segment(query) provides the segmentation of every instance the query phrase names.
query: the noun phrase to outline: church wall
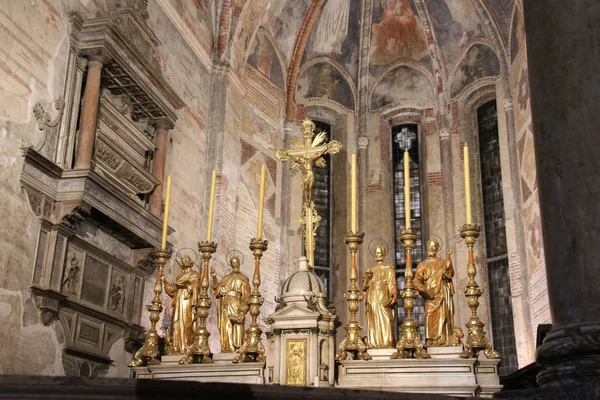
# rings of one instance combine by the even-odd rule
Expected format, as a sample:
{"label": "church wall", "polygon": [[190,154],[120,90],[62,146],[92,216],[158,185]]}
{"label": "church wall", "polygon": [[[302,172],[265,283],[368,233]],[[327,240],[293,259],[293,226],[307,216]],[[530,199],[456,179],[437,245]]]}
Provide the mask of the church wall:
{"label": "church wall", "polygon": [[[2,68],[6,77],[0,85],[0,188],[3,194],[0,200],[0,216],[6,225],[0,232],[0,314],[3,320],[0,335],[6,342],[0,351],[0,374],[37,374],[52,375],[72,372],[63,363],[62,352],[65,340],[61,324],[56,320],[47,327],[41,323],[38,310],[28,288],[31,283],[40,223],[31,211],[24,194],[20,192],[19,177],[24,164],[18,148],[38,144],[42,138],[42,131],[38,130],[32,112],[33,104],[39,100],[54,117],[51,102],[62,94],[65,79],[70,27],[67,12],[78,11],[86,14],[107,11],[105,3],[77,2],[64,3],[43,1],[39,2],[14,2],[3,6],[0,15],[3,39],[0,43],[0,51],[3,55]],[[204,178],[204,159],[206,152],[206,130],[210,89],[206,82],[210,81],[209,74],[158,4],[152,2],[149,6],[149,25],[162,42],[154,55],[164,75],[187,105],[178,112],[178,121],[169,135],[166,173],[173,176],[170,226],[176,231],[169,239],[176,251],[184,247],[195,249],[205,226],[205,208],[202,201],[207,184]],[[125,339],[119,339],[113,345],[109,353],[114,362],[107,375],[123,377],[130,376],[126,364],[133,356],[124,351]],[[114,251],[118,258],[126,257],[119,246],[106,239],[101,232],[88,229],[85,234],[91,242],[108,252]],[[179,271],[172,261],[164,269],[168,278]],[[144,326],[148,326],[148,315],[145,309],[139,322]],[[149,303],[151,296],[150,290],[145,290],[143,304]],[[200,30],[197,39],[211,42]]]}
{"label": "church wall", "polygon": [[[522,270],[515,270],[515,276],[511,276],[511,284],[514,280],[517,289],[527,291],[529,295],[529,302],[530,324],[534,341],[538,325],[551,323],[546,275],[539,201],[538,194],[533,136],[533,127],[531,121],[531,114],[527,62],[526,42],[522,41],[520,45],[516,45],[518,51],[512,63],[510,77],[514,100],[516,143],[519,166],[519,179],[521,186],[521,210],[525,235],[524,240],[526,248],[526,259],[521,262]],[[519,275],[527,277],[519,282]]]}

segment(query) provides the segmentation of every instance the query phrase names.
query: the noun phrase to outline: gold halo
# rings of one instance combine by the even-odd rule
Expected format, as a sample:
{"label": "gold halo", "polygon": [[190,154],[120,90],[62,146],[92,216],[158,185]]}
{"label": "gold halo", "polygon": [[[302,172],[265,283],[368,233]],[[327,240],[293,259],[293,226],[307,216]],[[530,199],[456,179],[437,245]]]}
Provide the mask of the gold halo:
{"label": "gold halo", "polygon": [[[240,260],[240,268],[244,261],[244,258],[243,253],[236,249],[233,249],[228,252],[226,256],[226,263],[229,264],[229,260],[235,256],[237,256],[239,260]],[[230,258],[230,254],[232,254],[231,256]]]}
{"label": "gold halo", "polygon": [[432,238],[433,237],[437,238],[437,239],[439,246],[438,252],[441,252],[444,247],[444,242],[440,236],[436,234],[430,234],[429,236],[428,243]]}
{"label": "gold halo", "polygon": [[389,253],[389,246],[387,242],[382,238],[373,238],[369,243],[369,251],[371,255],[371,256],[376,257],[374,253],[375,252],[375,248],[380,246],[384,247],[385,251],[384,257],[385,255],[386,257]]}
{"label": "gold halo", "polygon": [[[180,253],[184,251],[185,250],[189,250],[194,255],[193,260],[193,265],[195,265],[197,260],[197,254],[194,250],[190,248],[184,247],[177,251],[175,258],[176,262],[180,265],[181,265],[181,259],[183,255],[180,258]],[[189,254],[184,254],[187,255]]]}

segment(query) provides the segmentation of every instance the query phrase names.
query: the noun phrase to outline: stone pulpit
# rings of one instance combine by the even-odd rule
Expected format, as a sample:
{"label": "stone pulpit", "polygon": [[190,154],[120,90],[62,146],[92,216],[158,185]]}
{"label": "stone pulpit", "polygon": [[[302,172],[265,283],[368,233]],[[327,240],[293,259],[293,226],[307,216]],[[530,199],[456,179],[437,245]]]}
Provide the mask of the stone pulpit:
{"label": "stone pulpit", "polygon": [[283,286],[276,311],[267,318],[268,328],[267,383],[303,386],[334,386],[335,334],[337,319],[334,310],[330,307],[323,282],[309,269],[306,257],[301,257],[299,261],[299,270],[287,278]]}

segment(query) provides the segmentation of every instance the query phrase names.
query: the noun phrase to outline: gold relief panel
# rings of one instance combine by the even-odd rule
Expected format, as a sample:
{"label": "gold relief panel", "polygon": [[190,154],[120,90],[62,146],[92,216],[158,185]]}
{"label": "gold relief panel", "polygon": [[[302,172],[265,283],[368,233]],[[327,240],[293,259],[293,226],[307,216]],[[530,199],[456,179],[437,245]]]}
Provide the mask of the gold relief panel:
{"label": "gold relief panel", "polygon": [[306,383],[306,350],[307,344],[306,339],[291,339],[287,341],[287,349],[286,368],[287,372],[286,377],[286,385],[293,385],[304,386]]}

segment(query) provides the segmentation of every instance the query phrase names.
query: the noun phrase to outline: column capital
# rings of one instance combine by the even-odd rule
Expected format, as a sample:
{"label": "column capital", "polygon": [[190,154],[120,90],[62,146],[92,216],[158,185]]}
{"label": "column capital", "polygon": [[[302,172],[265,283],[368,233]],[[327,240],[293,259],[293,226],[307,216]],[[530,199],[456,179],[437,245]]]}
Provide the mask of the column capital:
{"label": "column capital", "polygon": [[506,112],[510,112],[514,110],[514,103],[512,98],[508,98],[504,100],[504,108]]}
{"label": "column capital", "polygon": [[158,130],[162,129],[166,131],[173,129],[175,124],[170,119],[165,117],[160,117],[162,118],[158,118],[151,120],[150,124],[154,126],[156,130]]}
{"label": "column capital", "polygon": [[367,148],[368,144],[368,138],[365,136],[360,136],[357,139],[358,150],[363,150]]}
{"label": "column capital", "polygon": [[441,130],[440,128],[439,134],[440,140],[444,141],[445,140],[449,140],[450,136],[450,130],[446,128],[442,128]]}
{"label": "column capital", "polygon": [[87,55],[88,64],[88,68],[93,67],[98,67],[102,68],[108,58],[101,53],[98,54],[93,54]]}

